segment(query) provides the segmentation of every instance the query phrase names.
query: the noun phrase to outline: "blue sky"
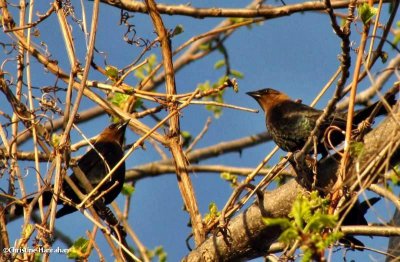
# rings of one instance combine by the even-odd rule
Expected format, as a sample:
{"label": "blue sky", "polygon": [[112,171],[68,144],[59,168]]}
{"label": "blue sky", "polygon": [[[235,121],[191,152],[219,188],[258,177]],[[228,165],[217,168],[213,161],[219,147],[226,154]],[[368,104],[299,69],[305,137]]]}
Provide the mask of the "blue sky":
{"label": "blue sky", "polygon": [[[340,40],[332,31],[328,17],[318,13],[301,13],[287,17],[266,21],[260,26],[254,25],[252,29],[241,28],[226,41],[225,45],[229,53],[231,67],[243,73],[245,79],[238,79],[239,93],[228,90],[225,96],[226,103],[258,109],[258,105],[244,92],[270,87],[283,91],[295,99],[302,99],[304,103],[309,104],[336,70],[339,64]],[[184,242],[191,230],[187,227],[190,218],[182,209],[183,205],[177,185],[176,176],[171,174],[152,178],[148,178],[138,181],[132,200],[129,222],[143,243],[150,249],[162,245],[168,254],[168,261],[178,261],[188,252]],[[124,28],[119,25],[119,10],[101,4],[96,49],[107,53],[107,63],[121,68],[136,58],[141,49],[122,42]],[[224,109],[221,118],[213,120],[208,132],[198,145],[199,148],[265,131],[264,115],[260,113],[256,114],[228,109]],[[213,65],[223,57],[220,53],[215,53],[203,59],[193,63],[176,74],[177,91],[182,93],[194,90],[198,84],[208,80],[213,82],[223,75],[224,70],[214,70]],[[192,178],[201,213],[206,214],[209,202],[215,201],[221,209],[229,197],[232,190],[229,184],[221,180],[218,174],[194,173]],[[210,30],[223,19],[215,18],[197,20],[195,18],[163,16],[166,27],[172,29],[179,24],[183,24],[184,32],[171,40],[174,49],[192,37]],[[255,167],[274,146],[273,141],[244,151],[240,154],[232,153],[206,161],[203,164],[219,164],[248,167]],[[46,20],[40,28],[40,37],[35,42],[46,41],[49,50],[63,68],[68,69],[68,59],[59,59],[65,56],[64,45],[59,35],[59,26],[54,15]],[[200,132],[211,113],[202,106],[192,105],[183,111],[181,121],[182,129],[188,131],[194,136]],[[56,226],[69,234],[72,240],[84,235],[86,230],[91,230],[92,226],[79,212],[58,220]],[[159,156],[148,142],[145,150],[139,148],[127,160],[127,168],[132,168],[137,165],[159,160]],[[132,21],[139,36],[148,37],[155,37],[150,20],[146,15],[136,14]],[[104,116],[79,126],[88,137],[95,135],[108,125],[108,117]],[[192,6],[204,7],[209,6],[240,7],[246,3],[237,0],[220,3],[213,1],[191,1]],[[54,77],[40,69],[34,72],[33,83],[38,86],[54,84]],[[75,25],[74,33],[78,55],[82,64],[84,61],[85,43],[81,33]],[[387,221],[394,209],[382,200],[375,211]],[[347,258],[382,260],[383,257],[375,253],[349,253]],[[385,250],[387,243],[386,239],[376,238],[372,239],[362,238],[367,245],[373,243],[375,247]],[[11,240],[19,237],[21,220],[12,223],[15,229],[10,236]],[[322,108],[330,98],[332,91],[325,95],[317,107]],[[80,106],[81,111],[94,105],[85,98]],[[132,143],[139,137],[128,130],[127,142]],[[358,32],[352,31],[352,39],[357,47],[359,43]],[[268,163],[273,166],[284,153],[281,152]],[[104,82],[104,78],[93,72],[89,77]],[[96,53],[95,62],[103,66],[103,58]],[[90,18],[92,2],[84,2]],[[32,170],[28,170],[27,179],[34,183]],[[368,218],[376,223],[376,214],[369,212]],[[101,235],[98,240],[100,247],[107,245]],[[75,131],[71,139],[75,142],[81,140]],[[153,127],[156,123],[149,119],[144,119],[145,123]],[[26,143],[22,148],[28,150],[32,148],[31,143]],[[0,182],[1,189],[5,188],[6,182],[3,178]],[[149,53],[156,53],[160,61],[159,51],[155,48]],[[128,80],[130,84],[135,84],[135,79],[131,76]],[[5,104],[4,96],[0,94],[0,103]],[[0,41],[6,41],[6,35],[0,35]],[[381,63],[377,61],[377,68],[385,68]],[[124,199],[120,196],[117,201],[122,205]],[[56,261],[64,261],[65,257],[59,256]],[[45,10],[48,6],[44,5],[39,7],[41,11]],[[63,246],[60,242],[55,242],[54,247]],[[368,87],[367,80],[360,88]],[[164,91],[164,86],[160,86],[158,92]],[[105,252],[107,260],[113,260]],[[357,30],[363,26],[359,21]],[[387,16],[387,8],[382,15]],[[386,48],[386,52],[391,52],[391,48]],[[78,3],[75,9],[79,12]],[[33,61],[33,67],[38,63]],[[46,170],[44,163],[41,167]],[[11,64],[8,69],[13,70]]]}

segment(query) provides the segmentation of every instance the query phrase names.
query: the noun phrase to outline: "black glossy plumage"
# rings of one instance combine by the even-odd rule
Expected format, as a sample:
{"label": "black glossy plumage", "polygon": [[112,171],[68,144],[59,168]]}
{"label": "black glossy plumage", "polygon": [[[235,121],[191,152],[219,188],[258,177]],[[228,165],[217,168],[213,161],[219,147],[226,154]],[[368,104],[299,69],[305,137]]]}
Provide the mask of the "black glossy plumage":
{"label": "black glossy plumage", "polygon": [[[124,154],[122,148],[118,143],[109,141],[105,142],[101,141],[94,144],[97,152],[93,149],[87,152],[78,162],[78,166],[86,176],[91,183],[92,187],[96,187],[109,172],[122,158]],[[114,185],[114,186],[103,198],[106,205],[112,202],[118,195],[121,191],[125,180],[125,163],[122,163],[112,175],[112,180],[108,180],[100,187],[99,192],[103,192],[109,189]],[[63,185],[63,189],[65,196],[69,198],[76,203],[80,203],[80,199],[64,180]],[[57,218],[76,211],[74,207],[65,204],[56,214]],[[83,193],[83,187],[77,178],[74,173],[70,176],[73,181]],[[104,160],[99,155],[98,152],[102,155]],[[107,161],[107,166],[103,161]],[[119,182],[115,185],[113,184]]]}
{"label": "black glossy plumage", "polygon": [[[123,158],[124,154],[122,146],[126,127],[129,121],[110,125],[100,134],[93,145],[94,148],[91,149],[77,161],[77,165],[86,176],[94,189],[109,172]],[[110,179],[105,182],[100,188],[97,195],[109,189],[107,193],[102,196],[105,204],[111,203],[118,195],[121,191],[125,180],[125,162],[122,162],[112,175]],[[63,195],[76,203],[82,202],[65,180],[62,184]],[[65,203],[59,198],[58,200],[58,204],[63,204],[63,206],[56,214],[56,218],[58,218],[76,211],[78,210],[74,207]],[[50,191],[45,191],[42,195],[43,205],[49,205],[53,196],[52,190]],[[73,182],[74,182],[83,194],[87,193],[83,186],[73,172],[70,177]],[[23,210],[22,206],[15,206],[13,213],[14,216],[18,216],[22,214]],[[32,198],[26,200],[29,203],[34,199]]]}
{"label": "black glossy plumage", "polygon": [[[277,145],[283,150],[289,152],[294,152],[302,149],[308,138],[314,128],[319,117],[323,111],[315,109],[309,106],[293,101],[285,94],[273,89],[269,88],[247,93],[257,101],[265,112],[266,124],[268,131]],[[331,125],[333,125],[345,130],[347,120],[340,116],[330,116],[321,126],[321,131],[317,150],[324,155],[326,155],[327,151],[322,139],[327,128]],[[339,132],[335,132],[336,135],[330,136],[333,144],[337,143],[343,139],[343,135]]]}
{"label": "black glossy plumage", "polygon": [[[285,94],[273,89],[268,88],[246,93],[257,101],[265,113],[266,126],[275,143],[283,150],[289,152],[294,152],[302,149],[315,126],[318,119],[324,111],[322,111],[292,100]],[[346,114],[340,113],[336,113],[326,119],[320,127],[320,135],[318,139],[317,151],[324,156],[328,153],[326,137],[327,137],[326,131],[329,126],[334,126],[342,130],[346,130]],[[355,113],[353,120],[354,128],[366,118],[374,109],[377,103],[372,105]],[[329,139],[332,145],[336,146],[344,140],[344,135],[340,130],[335,130],[329,135]],[[391,106],[396,102],[394,94],[386,98]],[[385,107],[378,111],[378,116],[386,113]]]}
{"label": "black glossy plumage", "polygon": [[[358,200],[346,216],[343,221],[342,225],[346,226],[359,225],[367,226],[368,224],[367,219],[366,221],[365,216],[368,211],[370,207],[377,203],[377,202],[381,199],[377,197],[373,197],[365,201],[361,202],[361,204]],[[364,246],[364,244],[359,240],[353,236],[348,235],[338,241],[345,245],[350,247],[357,246],[355,249],[362,251]]]}
{"label": "black glossy plumage", "polygon": [[[278,146],[285,151],[290,152],[294,152],[298,150],[301,150],[315,126],[318,118],[322,113],[322,111],[312,108],[303,104],[288,100],[285,100],[270,109],[266,118],[266,125],[273,139]],[[347,120],[337,116],[336,117],[332,116],[327,119],[321,126],[321,135],[323,135],[326,129],[331,125],[337,126],[342,129],[345,129]],[[340,133],[336,134],[330,138],[335,142],[341,139],[344,136]],[[325,148],[321,142],[318,147],[318,152],[324,152]]]}

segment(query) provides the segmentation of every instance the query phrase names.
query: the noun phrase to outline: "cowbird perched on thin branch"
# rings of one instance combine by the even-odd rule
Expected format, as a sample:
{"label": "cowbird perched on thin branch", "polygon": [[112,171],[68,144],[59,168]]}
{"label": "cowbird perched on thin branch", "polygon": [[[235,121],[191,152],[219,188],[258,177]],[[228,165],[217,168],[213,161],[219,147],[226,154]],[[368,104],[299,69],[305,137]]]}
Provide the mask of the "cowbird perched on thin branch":
{"label": "cowbird perched on thin branch", "polygon": [[[283,93],[273,89],[269,88],[246,93],[255,99],[260,105],[265,113],[266,121],[266,125],[270,134],[277,145],[283,150],[289,152],[294,152],[302,149],[312,131],[316,125],[317,120],[323,112],[306,105],[291,100],[290,97]],[[329,126],[334,126],[342,130],[346,130],[346,115],[342,114],[334,114],[326,119],[320,127],[321,132],[318,141],[317,151],[324,156],[327,155],[325,132]],[[373,110],[376,104],[374,104],[365,109],[355,113],[353,123],[355,126],[362,122]],[[344,140],[344,136],[342,132],[336,131],[329,136],[329,140],[334,147],[339,144]],[[389,104],[393,104],[395,101],[394,96],[389,97]],[[378,111],[378,115],[386,113],[383,107]]]}
{"label": "cowbird perched on thin branch", "polygon": [[[103,179],[117,164],[124,156],[122,146],[126,127],[129,121],[112,124],[102,131],[102,132],[97,138],[92,148],[77,161],[77,165],[82,172],[94,188],[100,183]],[[111,176],[99,189],[95,197],[102,193],[107,192],[101,197],[106,205],[112,202],[118,195],[121,191],[125,180],[125,161],[120,165]],[[79,198],[65,180],[62,183],[63,195],[77,204],[81,202]],[[58,218],[76,211],[76,208],[65,203],[59,197],[58,204],[65,204],[56,214],[56,218]],[[43,205],[49,205],[53,196],[53,191],[45,191],[42,195]],[[87,193],[82,184],[73,172],[70,177],[82,193]],[[15,216],[21,215],[23,210],[22,206],[16,205],[13,212]],[[29,203],[34,199],[31,198],[26,201]]]}

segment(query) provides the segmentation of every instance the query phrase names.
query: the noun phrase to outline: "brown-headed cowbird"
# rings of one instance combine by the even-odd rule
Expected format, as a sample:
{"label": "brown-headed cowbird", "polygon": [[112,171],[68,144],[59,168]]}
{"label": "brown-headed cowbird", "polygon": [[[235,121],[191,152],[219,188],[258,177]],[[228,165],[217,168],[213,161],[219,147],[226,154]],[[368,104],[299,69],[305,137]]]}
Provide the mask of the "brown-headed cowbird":
{"label": "brown-headed cowbird", "polygon": [[[289,152],[294,152],[302,149],[312,131],[316,125],[317,120],[323,112],[322,111],[292,100],[285,94],[273,89],[269,88],[246,93],[257,101],[265,113],[267,129],[275,142],[282,150]],[[329,126],[335,126],[342,130],[346,129],[346,114],[333,114],[324,121],[320,127],[321,132],[318,141],[317,151],[324,156],[327,155],[328,150],[325,141],[325,132]],[[375,104],[365,109],[355,113],[353,121],[354,127],[366,118],[376,105]],[[340,144],[344,139],[343,133],[335,130],[329,138],[333,146]],[[390,105],[395,102],[394,95],[390,97]],[[383,107],[377,115],[387,113]]]}
{"label": "brown-headed cowbird", "polygon": [[[77,165],[94,188],[98,185],[109,172],[114,168],[124,155],[122,146],[126,127],[129,121],[112,124],[102,131],[94,143],[92,148],[77,161]],[[123,162],[115,171],[107,181],[102,185],[94,196],[95,198],[98,194],[106,192],[102,197],[105,205],[109,204],[116,198],[121,191],[125,180],[125,162]],[[81,202],[79,198],[65,180],[62,184],[63,195],[77,204]],[[64,202],[59,197],[58,204],[65,204],[56,214],[56,218],[58,218],[76,211],[76,208]],[[49,205],[54,193],[50,190],[42,193],[43,205]],[[72,181],[76,184],[80,191],[85,194],[87,193],[82,184],[73,172],[70,177]],[[16,205],[12,216],[17,216],[21,215],[23,210],[22,206]],[[31,198],[26,200],[29,204],[33,198]]]}

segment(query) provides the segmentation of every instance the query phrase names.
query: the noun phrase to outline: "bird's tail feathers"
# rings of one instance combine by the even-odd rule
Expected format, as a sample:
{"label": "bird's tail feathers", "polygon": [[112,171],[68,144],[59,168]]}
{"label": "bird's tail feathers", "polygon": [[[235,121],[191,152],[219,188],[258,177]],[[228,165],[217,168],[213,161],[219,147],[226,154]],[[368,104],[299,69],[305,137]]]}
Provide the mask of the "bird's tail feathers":
{"label": "bird's tail feathers", "polygon": [[[377,116],[386,115],[388,112],[385,106],[383,106],[383,102],[379,101],[378,101],[373,104],[356,112],[354,118],[353,122],[357,125],[366,119],[370,116],[377,106],[380,106],[379,110],[377,111],[375,116]],[[396,99],[396,93],[390,92],[388,92],[384,97],[384,98],[388,104],[388,105],[392,106],[396,104],[397,100]]]}

